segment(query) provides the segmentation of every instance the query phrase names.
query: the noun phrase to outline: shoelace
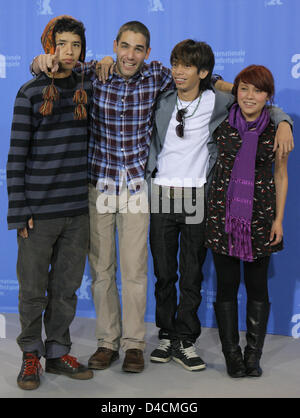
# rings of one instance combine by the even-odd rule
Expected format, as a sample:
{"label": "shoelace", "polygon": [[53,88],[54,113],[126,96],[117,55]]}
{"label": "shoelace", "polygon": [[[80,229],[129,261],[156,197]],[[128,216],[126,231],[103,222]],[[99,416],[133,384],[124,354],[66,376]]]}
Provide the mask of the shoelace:
{"label": "shoelace", "polygon": [[36,374],[36,373],[40,375],[43,371],[42,367],[39,361],[39,358],[37,357],[33,354],[26,354],[25,363],[23,374],[23,376],[26,376]]}
{"label": "shoelace", "polygon": [[61,357],[62,361],[67,365],[75,369],[79,367],[79,364],[76,358],[70,355],[66,355]]}
{"label": "shoelace", "polygon": [[188,347],[184,348],[181,342],[180,351],[188,358],[193,358],[198,357],[198,356],[195,350],[195,347],[192,345]]}
{"label": "shoelace", "polygon": [[170,340],[166,339],[161,339],[159,344],[158,349],[164,351],[168,351],[170,348],[171,344]]}

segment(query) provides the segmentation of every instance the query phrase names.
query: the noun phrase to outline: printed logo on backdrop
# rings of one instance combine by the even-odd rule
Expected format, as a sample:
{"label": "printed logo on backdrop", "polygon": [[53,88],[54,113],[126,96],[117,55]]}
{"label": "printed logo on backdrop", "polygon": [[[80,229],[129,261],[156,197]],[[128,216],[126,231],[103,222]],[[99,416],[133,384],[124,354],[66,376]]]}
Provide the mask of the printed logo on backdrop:
{"label": "printed logo on backdrop", "polygon": [[216,71],[223,70],[229,65],[234,65],[238,64],[239,66],[243,65],[245,61],[246,51],[244,50],[228,50],[226,51],[214,51],[215,59],[215,66],[214,70]]}
{"label": "printed logo on backdrop", "polygon": [[213,303],[215,302],[216,298],[216,292],[215,290],[207,289],[201,289],[202,303],[202,304],[204,303],[206,307],[207,310],[212,310],[213,308]]}
{"label": "printed logo on backdrop", "polygon": [[296,64],[292,66],[291,73],[292,77],[296,79],[300,77],[300,54],[294,54],[292,57],[291,62]]}
{"label": "printed logo on backdrop", "polygon": [[88,275],[83,275],[81,286],[78,291],[77,295],[79,300],[91,300],[91,297],[90,288],[92,280],[90,279]]}
{"label": "printed logo on backdrop", "polygon": [[11,292],[17,292],[19,288],[18,281],[19,280],[7,279],[0,279],[0,296],[6,296]]}
{"label": "printed logo on backdrop", "polygon": [[296,339],[299,339],[300,337],[300,314],[294,314],[291,320],[292,323],[296,323],[295,324],[292,328],[292,337]]}
{"label": "printed logo on backdrop", "polygon": [[96,53],[94,54],[92,50],[87,47],[86,54],[86,61],[95,60],[99,61],[103,59],[101,58],[103,58],[108,54],[102,54]]}
{"label": "printed logo on backdrop", "polygon": [[4,168],[0,168],[0,187],[5,186],[6,186],[6,169]]}
{"label": "printed logo on backdrop", "polygon": [[159,11],[163,12],[164,10],[164,9],[163,5],[162,0],[148,0],[148,8],[149,12],[159,12]]}
{"label": "printed logo on backdrop", "polygon": [[4,55],[0,54],[0,78],[6,78],[6,57]]}
{"label": "printed logo on backdrop", "polygon": [[280,0],[266,0],[265,3],[266,8],[268,6],[279,6],[283,5],[283,2]]}
{"label": "printed logo on backdrop", "polygon": [[53,0],[37,0],[37,8],[38,6],[37,13],[39,15],[53,15],[53,12],[51,6],[51,1]]}
{"label": "printed logo on backdrop", "polygon": [[1,54],[0,55],[0,78],[4,78],[3,79],[7,78],[7,72],[8,68],[15,67],[19,67],[21,62],[21,55],[5,56]]}
{"label": "printed logo on backdrop", "polygon": [[0,314],[0,338],[1,338],[5,339],[6,337],[6,320],[4,315]]}
{"label": "printed logo on backdrop", "polygon": [[[79,300],[91,300],[91,286],[92,280],[87,274],[83,275],[81,286],[76,293]],[[121,283],[117,283],[117,287],[119,294],[120,296],[121,294]],[[1,296],[1,292],[0,294]]]}

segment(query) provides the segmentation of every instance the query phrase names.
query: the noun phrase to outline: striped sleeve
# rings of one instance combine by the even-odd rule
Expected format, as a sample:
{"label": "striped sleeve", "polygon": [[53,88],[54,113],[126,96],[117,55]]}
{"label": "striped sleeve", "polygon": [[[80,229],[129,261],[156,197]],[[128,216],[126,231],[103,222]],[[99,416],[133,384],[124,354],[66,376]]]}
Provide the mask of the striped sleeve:
{"label": "striped sleeve", "polygon": [[8,156],[7,167],[8,210],[7,223],[8,221],[8,229],[25,228],[28,220],[31,216],[31,210],[26,201],[25,192],[25,174],[26,160],[30,150],[30,143],[32,132],[32,106],[30,101],[20,89],[17,95],[14,106],[14,111],[11,132],[10,147]]}
{"label": "striped sleeve", "polygon": [[152,61],[149,66],[151,71],[154,76],[154,77],[158,77],[159,83],[159,92],[163,92],[168,90],[176,88],[175,84],[173,80],[172,73],[170,69],[162,65],[163,64],[159,61]]}
{"label": "striped sleeve", "polygon": [[96,67],[97,61],[95,60],[91,60],[93,61],[85,62],[83,63],[78,61],[75,66],[74,68],[75,72],[79,74],[80,73],[83,71],[88,80],[93,81],[97,78],[96,71]]}

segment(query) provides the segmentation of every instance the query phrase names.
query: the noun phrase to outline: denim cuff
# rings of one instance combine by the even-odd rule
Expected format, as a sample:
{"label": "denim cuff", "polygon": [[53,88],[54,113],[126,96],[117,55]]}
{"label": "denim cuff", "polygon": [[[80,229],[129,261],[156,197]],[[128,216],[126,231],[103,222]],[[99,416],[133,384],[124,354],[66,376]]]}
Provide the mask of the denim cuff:
{"label": "denim cuff", "polygon": [[71,349],[71,345],[62,345],[55,342],[47,342],[45,343],[46,351],[45,358],[48,359],[59,358],[69,353]]}
{"label": "denim cuff", "polygon": [[40,359],[40,357],[45,356],[45,347],[42,341],[40,340],[36,341],[34,341],[28,344],[20,344],[20,346],[23,352],[31,353],[36,352],[37,352],[37,355]]}

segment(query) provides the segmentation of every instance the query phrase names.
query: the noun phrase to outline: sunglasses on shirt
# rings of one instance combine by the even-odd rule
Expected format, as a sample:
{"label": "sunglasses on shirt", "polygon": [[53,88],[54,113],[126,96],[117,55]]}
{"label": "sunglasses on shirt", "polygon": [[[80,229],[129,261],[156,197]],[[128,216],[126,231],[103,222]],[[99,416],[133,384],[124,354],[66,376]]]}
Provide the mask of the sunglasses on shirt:
{"label": "sunglasses on shirt", "polygon": [[181,138],[185,137],[184,136],[184,116],[186,112],[186,109],[178,109],[176,116],[176,120],[180,123],[175,128],[177,136]]}

